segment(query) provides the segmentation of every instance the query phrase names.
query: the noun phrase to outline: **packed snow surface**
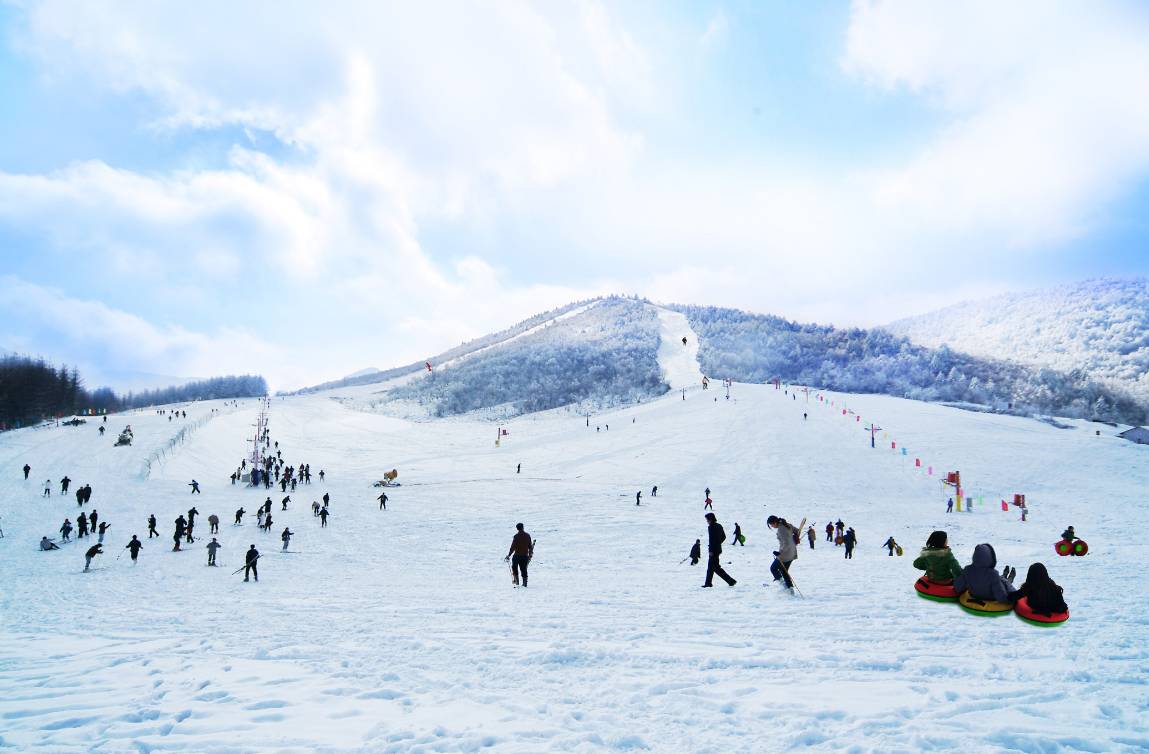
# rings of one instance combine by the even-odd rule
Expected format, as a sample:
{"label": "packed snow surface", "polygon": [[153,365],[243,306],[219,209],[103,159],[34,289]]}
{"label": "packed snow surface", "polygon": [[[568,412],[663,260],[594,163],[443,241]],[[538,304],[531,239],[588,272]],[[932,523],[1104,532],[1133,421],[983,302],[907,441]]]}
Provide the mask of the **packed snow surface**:
{"label": "packed snow surface", "polygon": [[[698,360],[698,338],[684,314],[655,306],[660,326],[660,338],[658,354],[658,360],[665,379],[672,391],[701,385],[702,375]],[[685,337],[687,342],[682,342]]]}
{"label": "packed snow surface", "polygon": [[[1149,448],[1114,439],[1112,428],[1070,421],[1070,428],[883,397],[832,395],[833,406],[765,386],[735,385],[731,396],[695,389],[586,420],[560,411],[515,420],[497,448],[488,423],[460,420],[414,423],[348,409],[320,394],[271,400],[270,429],[288,464],[310,463],[315,482],[298,488],[286,513],[273,489],[273,532],[230,525],[237,507],[253,513],[268,492],[228,483],[248,447],[258,403],[252,400],[201,424],[142,476],[142,463],[165,447],[182,426],[150,411],[111,417],[103,439],[92,424],[5,433],[0,447],[0,750],[59,752],[567,751],[756,752],[795,750],[904,751],[1132,751],[1149,749],[1149,594],[1144,577]],[[915,596],[912,558],[934,528],[945,528],[963,564],[980,541],[994,543],[1001,564],[1046,563],[1065,591],[1073,618],[1056,629],[1033,628],[1013,617],[981,618]],[[36,542],[79,513],[74,497],[58,495],[63,475],[94,488],[91,504],[111,526],[95,571],[82,574],[84,543],[39,553]],[[739,584],[700,590],[704,567],[680,563],[697,537],[706,542],[702,505],[705,486],[728,536],[740,522],[747,547],[727,547],[721,559]],[[769,513],[814,523],[817,549],[802,545],[792,572],[804,599],[765,584],[776,539],[764,522]],[[513,589],[504,558],[517,521],[538,541],[528,589]],[[946,515],[938,474],[956,468],[970,494],[986,498],[971,511]],[[172,520],[194,504],[199,511],[196,544],[171,553]],[[855,560],[824,540],[823,526],[838,517],[859,532]],[[1091,544],[1087,557],[1057,558],[1052,546],[1068,523]],[[221,517],[221,568],[206,567],[207,515]],[[250,542],[263,551],[258,584],[232,574]],[[402,482],[381,512],[371,483],[394,466]],[[1030,520],[1000,510],[999,497],[1027,493]],[[325,491],[333,498],[327,529],[309,511]],[[122,548],[134,532],[146,545],[134,567]],[[904,557],[889,557],[880,545],[891,534],[907,549]],[[136,431],[131,447],[112,447],[125,422]],[[187,425],[222,404],[189,405]],[[146,516],[155,512],[163,538],[147,540]],[[283,525],[296,532],[291,553],[279,553]],[[41,498],[45,478],[54,480],[52,498]],[[871,449],[868,422],[882,426]]]}

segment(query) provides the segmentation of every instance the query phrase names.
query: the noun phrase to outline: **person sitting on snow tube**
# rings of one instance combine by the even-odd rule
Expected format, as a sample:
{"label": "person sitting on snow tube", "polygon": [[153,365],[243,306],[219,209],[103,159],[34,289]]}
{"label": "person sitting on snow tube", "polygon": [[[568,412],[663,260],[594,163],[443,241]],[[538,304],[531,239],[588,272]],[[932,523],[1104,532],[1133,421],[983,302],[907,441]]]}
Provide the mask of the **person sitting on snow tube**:
{"label": "person sitting on snow tube", "polygon": [[956,592],[960,594],[964,591],[968,591],[971,597],[981,600],[1008,603],[1012,602],[1012,594],[1017,591],[1011,582],[1016,571],[1007,566],[1001,575],[996,570],[996,554],[991,544],[981,543],[974,548],[971,565],[965,567],[960,574],[955,577],[953,585]]}
{"label": "person sitting on snow tube", "polygon": [[1074,531],[1074,528],[1071,524],[1061,535],[1062,539],[1069,542],[1073,542],[1077,538]]}
{"label": "person sitting on snow tube", "polygon": [[930,581],[937,584],[949,584],[962,573],[962,568],[948,546],[948,537],[946,532],[941,530],[932,532],[920,554],[913,562],[913,567],[925,571],[925,577]]}
{"label": "person sitting on snow tube", "polygon": [[1024,598],[1030,612],[1040,616],[1051,616],[1069,612],[1063,596],[1063,589],[1049,577],[1046,567],[1039,562],[1031,565],[1028,570],[1025,582],[1011,597],[1016,602]]}

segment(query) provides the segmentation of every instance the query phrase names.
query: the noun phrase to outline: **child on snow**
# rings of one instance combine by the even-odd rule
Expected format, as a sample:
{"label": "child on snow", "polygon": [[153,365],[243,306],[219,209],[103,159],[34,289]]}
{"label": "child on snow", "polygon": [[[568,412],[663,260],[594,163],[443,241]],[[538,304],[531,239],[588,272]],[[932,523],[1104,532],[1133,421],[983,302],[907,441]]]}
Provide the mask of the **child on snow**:
{"label": "child on snow", "polygon": [[1063,589],[1049,577],[1046,567],[1041,563],[1033,563],[1028,570],[1025,582],[1020,589],[1013,593],[1012,597],[1015,601],[1026,597],[1030,609],[1035,613],[1042,615],[1050,615],[1067,612],[1068,608],[1063,597]]}
{"label": "child on snow", "polygon": [[946,532],[938,530],[931,533],[919,555],[913,562],[913,567],[925,571],[926,578],[930,581],[939,584],[951,584],[962,572],[962,568],[948,546],[948,536]]}
{"label": "child on snow", "polygon": [[1016,570],[1007,566],[1000,575],[996,570],[996,554],[991,544],[983,543],[976,546],[973,553],[971,565],[965,567],[954,580],[953,587],[959,593],[968,590],[971,597],[983,600],[990,600],[1000,602],[1011,602],[1016,589],[1012,582]]}

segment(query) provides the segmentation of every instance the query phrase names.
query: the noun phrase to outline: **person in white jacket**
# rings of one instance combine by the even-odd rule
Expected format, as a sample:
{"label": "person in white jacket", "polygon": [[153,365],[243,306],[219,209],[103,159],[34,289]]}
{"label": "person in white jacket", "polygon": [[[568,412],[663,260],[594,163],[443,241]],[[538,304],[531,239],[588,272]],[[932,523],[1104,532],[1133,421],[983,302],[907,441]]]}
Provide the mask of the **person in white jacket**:
{"label": "person in white jacket", "polygon": [[767,520],[768,527],[776,530],[779,544],[779,550],[774,552],[775,558],[770,568],[775,581],[783,580],[787,589],[793,590],[793,583],[789,571],[792,563],[798,557],[796,540],[799,538],[793,527],[786,520],[772,514]]}

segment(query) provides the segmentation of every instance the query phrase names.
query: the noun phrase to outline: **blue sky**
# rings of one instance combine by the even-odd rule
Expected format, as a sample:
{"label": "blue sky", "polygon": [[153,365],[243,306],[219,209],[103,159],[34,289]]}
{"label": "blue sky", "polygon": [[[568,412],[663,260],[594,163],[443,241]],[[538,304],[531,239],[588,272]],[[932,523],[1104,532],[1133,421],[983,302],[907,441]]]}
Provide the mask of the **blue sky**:
{"label": "blue sky", "polygon": [[639,293],[656,300],[729,306],[842,325],[874,325],[969,298],[1097,276],[1149,274],[1145,244],[1149,203],[1149,13],[1139,4],[862,2],[544,3],[340,3],[319,14],[312,3],[48,2],[0,4],[0,347],[79,365],[91,381],[127,385],[135,373],[193,378],[224,372],[263,372],[278,389],[310,384],[360,369],[412,361],[570,300],[608,292]]}

